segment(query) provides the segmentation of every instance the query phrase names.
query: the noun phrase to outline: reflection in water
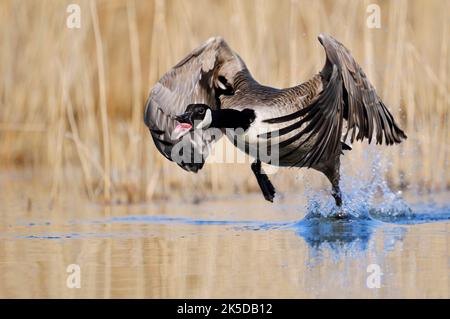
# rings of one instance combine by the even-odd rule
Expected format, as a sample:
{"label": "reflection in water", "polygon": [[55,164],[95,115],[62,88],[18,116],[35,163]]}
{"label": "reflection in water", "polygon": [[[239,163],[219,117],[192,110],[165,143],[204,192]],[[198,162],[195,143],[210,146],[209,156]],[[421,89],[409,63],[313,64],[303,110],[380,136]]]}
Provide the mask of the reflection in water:
{"label": "reflection in water", "polygon": [[295,224],[295,232],[304,239],[311,249],[316,250],[327,248],[331,250],[338,255],[346,252],[350,250],[355,250],[362,251],[366,249],[369,241],[377,224],[376,222],[369,220],[347,219],[349,220],[338,220],[327,218],[307,218]]}
{"label": "reflection in water", "polygon": [[[97,225],[120,224],[192,225],[203,226],[224,226],[228,229],[239,231],[291,231],[304,239],[310,249],[310,253],[317,257],[327,249],[335,257],[346,255],[350,252],[353,254],[365,251],[368,247],[372,235],[377,228],[382,227],[384,231],[386,247],[387,252],[398,241],[402,240],[407,231],[406,227],[399,225],[417,224],[444,221],[450,220],[450,207],[438,207],[434,205],[420,205],[413,211],[409,209],[402,213],[395,211],[383,209],[376,210],[372,207],[369,214],[361,214],[357,217],[350,215],[344,219],[339,219],[318,214],[316,210],[309,212],[302,220],[291,222],[270,222],[246,220],[231,220],[195,219],[187,217],[176,217],[161,215],[142,215],[118,216],[110,218],[94,220],[72,220],[66,224],[71,225]],[[53,233],[33,234],[16,236],[17,238],[40,239],[71,239],[94,238],[126,238],[152,235],[147,232],[133,230],[132,232],[115,232],[109,233],[87,232]],[[50,226],[52,222],[43,222],[39,223],[31,222],[27,226]]]}
{"label": "reflection in water", "polygon": [[[450,217],[449,194],[444,196],[446,206],[431,204],[408,207],[399,194],[391,192],[383,182],[362,183],[352,180],[349,187],[344,184],[345,210],[350,213],[349,218],[339,220],[333,217],[334,206],[329,194],[314,193],[308,200],[306,216],[300,220],[305,202],[262,204],[259,197],[209,202],[198,205],[188,205],[165,202],[156,205],[116,206],[100,207],[78,202],[49,211],[44,205],[33,204],[33,211],[28,211],[18,197],[18,206],[0,207],[0,213],[5,219],[0,228],[0,297],[118,297],[224,298],[323,297],[371,298],[376,297],[431,297],[448,298],[450,292],[449,251]],[[366,287],[367,266],[374,263],[379,264],[384,274],[381,289],[371,290]],[[82,270],[82,288],[74,290],[66,288],[67,264],[79,264]]]}
{"label": "reflection in water", "polygon": [[[197,212],[193,211],[188,213],[188,217],[178,217],[169,210],[168,215],[147,214],[145,211],[135,215],[130,214],[94,219],[82,219],[63,221],[64,225],[70,228],[76,227],[81,225],[96,226],[97,230],[60,232],[51,231],[54,221],[22,222],[19,226],[30,227],[27,233],[14,236],[18,238],[37,239],[72,239],[95,238],[130,238],[154,236],[159,236],[153,227],[152,231],[134,227],[129,231],[124,231],[124,226],[113,232],[105,232],[100,229],[109,225],[154,225],[169,226],[173,225],[210,226],[219,226],[238,231],[270,231],[291,232],[303,238],[309,248],[311,255],[318,257],[326,253],[335,257],[361,253],[368,249],[373,234],[379,229],[383,229],[384,251],[389,251],[397,242],[401,242],[407,232],[406,225],[445,221],[450,220],[450,206],[439,206],[435,204],[420,204],[410,208],[403,199],[401,192],[397,193],[392,192],[383,178],[384,174],[381,167],[379,155],[375,154],[370,165],[372,169],[368,177],[361,176],[354,178],[344,176],[342,180],[344,204],[343,209],[348,215],[344,220],[335,218],[337,209],[328,191],[307,191],[307,213],[303,219],[296,221],[270,221],[211,218],[193,218]],[[31,231],[35,225],[42,231],[42,227],[49,229],[38,234]],[[243,216],[249,215],[249,205],[245,204]],[[198,228],[194,234],[201,234],[202,230]],[[8,236],[0,233],[0,237]],[[207,206],[208,211],[213,209]],[[104,215],[110,215],[110,211]]]}
{"label": "reflection in water", "polygon": [[[428,210],[413,205],[413,216],[406,219],[404,215],[378,212],[377,217],[370,215],[338,220],[309,212],[302,220],[288,220],[287,215],[275,216],[272,212],[261,220],[256,217],[264,214],[264,210],[252,209],[244,214],[252,219],[240,220],[237,215],[203,213],[202,209],[211,212],[211,205],[177,209],[170,207],[168,216],[159,211],[148,212],[146,208],[125,212],[117,208],[117,214],[107,216],[104,212],[92,218],[57,220],[23,220],[15,226],[1,229],[0,256],[0,297],[35,297],[173,297],[177,298],[200,297],[372,297],[405,297],[424,296],[445,297],[449,295],[448,257],[449,207],[438,207]],[[84,274],[82,289],[76,291],[65,288],[66,266],[72,263],[79,263]],[[365,284],[368,264],[379,264],[385,275],[382,290],[368,290]],[[415,220],[421,223],[427,224],[414,225]]]}

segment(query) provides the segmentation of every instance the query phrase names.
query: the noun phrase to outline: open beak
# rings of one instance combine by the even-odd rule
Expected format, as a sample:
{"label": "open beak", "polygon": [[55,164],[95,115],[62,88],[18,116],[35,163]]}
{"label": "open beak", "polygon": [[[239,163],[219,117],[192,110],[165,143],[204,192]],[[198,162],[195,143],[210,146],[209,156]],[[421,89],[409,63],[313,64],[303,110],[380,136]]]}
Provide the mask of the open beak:
{"label": "open beak", "polygon": [[175,118],[178,122],[183,123],[190,123],[191,121],[190,119],[191,113],[188,112],[180,115],[175,116]]}
{"label": "open beak", "polygon": [[172,132],[171,135],[171,139],[173,140],[177,140],[188,133],[192,128],[193,127],[191,123],[190,115],[192,114],[188,113],[184,113],[184,114],[177,116],[175,116],[175,118],[179,123]]}

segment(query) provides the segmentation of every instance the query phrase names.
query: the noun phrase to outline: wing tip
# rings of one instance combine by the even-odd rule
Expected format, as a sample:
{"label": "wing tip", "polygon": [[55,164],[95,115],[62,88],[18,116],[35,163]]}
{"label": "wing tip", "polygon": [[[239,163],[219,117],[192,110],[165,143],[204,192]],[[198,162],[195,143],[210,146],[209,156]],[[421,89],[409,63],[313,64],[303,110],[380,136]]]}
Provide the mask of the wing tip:
{"label": "wing tip", "polygon": [[219,43],[221,43],[225,41],[223,37],[219,35],[215,35],[217,36],[213,36],[209,38],[206,42],[206,44]]}
{"label": "wing tip", "polygon": [[402,142],[408,138],[406,134],[402,129],[398,128],[397,127],[396,132],[398,137],[399,138],[395,140],[395,143],[398,144]]}
{"label": "wing tip", "polygon": [[318,40],[323,46],[324,42],[325,41],[330,39],[334,39],[333,37],[326,33],[322,32],[318,35]]}
{"label": "wing tip", "polygon": [[320,33],[317,38],[318,38],[318,40],[323,46],[323,42],[325,38],[327,35],[324,33]]}

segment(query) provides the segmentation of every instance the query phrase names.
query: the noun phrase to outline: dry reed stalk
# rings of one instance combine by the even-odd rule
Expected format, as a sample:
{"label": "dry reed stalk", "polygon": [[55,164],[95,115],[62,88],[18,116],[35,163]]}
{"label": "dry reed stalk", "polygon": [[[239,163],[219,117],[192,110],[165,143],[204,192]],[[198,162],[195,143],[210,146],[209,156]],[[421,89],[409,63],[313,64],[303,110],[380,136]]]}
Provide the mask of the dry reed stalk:
{"label": "dry reed stalk", "polygon": [[[53,172],[52,196],[58,197],[75,167],[82,179],[79,184],[91,198],[113,200],[126,196],[131,201],[148,200],[170,196],[189,196],[188,192],[193,189],[202,194],[220,193],[258,191],[248,165],[207,164],[199,174],[192,175],[183,171],[157,153],[142,122],[143,105],[149,90],[161,75],[193,48],[210,36],[221,35],[243,58],[256,79],[265,84],[281,87],[296,85],[320,70],[324,60],[324,53],[316,39],[318,32],[332,33],[350,49],[372,80],[380,95],[406,130],[409,139],[399,146],[375,148],[386,162],[392,162],[387,175],[393,186],[415,185],[424,190],[442,190],[450,185],[449,161],[450,157],[450,107],[448,2],[415,0],[411,1],[381,1],[382,29],[368,29],[366,25],[366,7],[371,1],[245,1],[233,0],[218,2],[199,0],[194,2],[162,1],[79,1],[82,11],[82,29],[70,30],[65,27],[67,1],[0,1],[0,74],[0,163],[4,166],[30,167],[39,170],[49,166]],[[278,172],[274,182],[281,191],[303,191],[294,174],[321,185],[328,185],[321,175],[307,170],[282,170]],[[343,157],[343,162],[356,170],[365,170],[366,144],[354,144],[354,151]]]}
{"label": "dry reed stalk", "polygon": [[108,125],[108,114],[106,98],[106,86],[103,45],[99,25],[96,0],[90,2],[90,8],[95,37],[98,74],[99,96],[99,101],[101,117],[103,150],[105,176],[104,177],[104,198],[108,203],[111,199],[111,183],[110,176],[111,170],[110,139]]}
{"label": "dry reed stalk", "polygon": [[67,102],[67,114],[71,131],[72,131],[72,138],[76,147],[78,155],[84,176],[84,179],[83,179],[87,193],[88,193],[89,199],[94,200],[94,192],[92,188],[93,180],[92,176],[90,172],[88,159],[86,157],[83,151],[83,146],[81,141],[79,135],[77,124],[74,116],[74,112],[72,103],[68,98]]}

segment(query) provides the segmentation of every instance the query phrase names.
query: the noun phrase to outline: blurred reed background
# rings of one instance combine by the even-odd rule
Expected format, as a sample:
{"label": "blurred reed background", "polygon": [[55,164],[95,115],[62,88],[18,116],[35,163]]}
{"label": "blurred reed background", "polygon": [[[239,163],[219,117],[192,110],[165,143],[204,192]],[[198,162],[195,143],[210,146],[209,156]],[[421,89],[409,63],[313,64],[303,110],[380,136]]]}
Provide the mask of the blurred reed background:
{"label": "blurred reed background", "polygon": [[[209,164],[196,175],[184,172],[173,163],[167,161],[158,153],[143,122],[143,109],[149,90],[164,73],[190,51],[211,36],[220,35],[241,55],[256,79],[265,84],[280,87],[296,85],[320,70],[324,61],[324,54],[316,36],[321,32],[331,33],[351,50],[409,136],[404,144],[390,148],[376,147],[388,169],[386,173],[389,183],[395,187],[413,186],[426,191],[440,191],[450,186],[449,159],[450,120],[449,39],[450,2],[434,0],[356,1],[244,0],[211,1],[77,0],[5,0],[0,2],[0,165],[4,170],[25,169],[42,179],[42,190],[48,190],[54,199],[68,191],[96,200],[132,202],[176,197],[199,198],[213,194],[247,193],[258,190],[248,164],[232,165]],[[320,174],[304,170],[285,170],[275,175],[274,182],[282,191],[301,191],[304,183],[309,183],[310,179],[328,185]],[[364,150],[368,145],[357,143],[350,155],[343,158],[344,165],[356,171],[368,169]],[[77,2],[81,8],[81,29],[66,28],[67,5]],[[368,29],[366,6],[376,2],[381,8],[381,29]]]}

